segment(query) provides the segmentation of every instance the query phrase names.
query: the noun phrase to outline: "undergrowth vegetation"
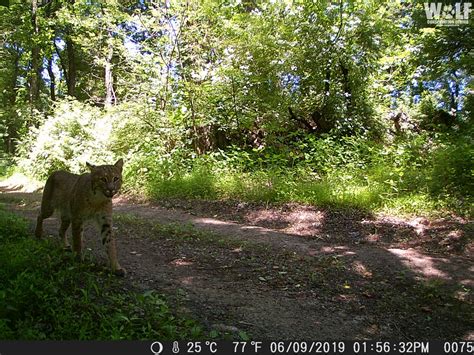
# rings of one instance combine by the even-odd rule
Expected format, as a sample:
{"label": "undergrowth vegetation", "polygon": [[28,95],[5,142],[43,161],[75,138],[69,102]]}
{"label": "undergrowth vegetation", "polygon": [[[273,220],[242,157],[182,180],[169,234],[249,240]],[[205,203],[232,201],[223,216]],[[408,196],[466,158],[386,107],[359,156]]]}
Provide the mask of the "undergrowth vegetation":
{"label": "undergrowth vegetation", "polygon": [[91,263],[78,263],[51,241],[39,241],[28,237],[26,221],[1,209],[0,211],[0,339],[33,340],[57,340],[78,339],[82,340],[155,339],[186,339],[202,337],[202,330],[194,321],[178,318],[172,313],[163,297],[152,291],[140,293],[125,289],[121,282]]}
{"label": "undergrowth vegetation", "polygon": [[173,129],[162,132],[151,131],[139,120],[129,119],[133,114],[133,108],[128,107],[105,113],[76,102],[67,102],[59,106],[54,116],[24,139],[18,164],[25,173],[43,180],[52,170],[65,169],[78,173],[86,170],[85,162],[101,163],[112,162],[120,156],[126,160],[124,189],[130,193],[141,194],[157,199],[167,198],[204,199],[232,199],[270,203],[298,202],[319,205],[380,210],[396,213],[413,213],[432,214],[453,211],[462,215],[472,215],[472,193],[474,189],[472,128],[460,131],[411,133],[377,142],[364,136],[334,136],[286,135],[258,148],[243,148],[236,145],[198,155],[185,141],[170,133]]}
{"label": "undergrowth vegetation", "polygon": [[354,207],[373,210],[388,210],[400,213],[429,213],[452,210],[465,215],[472,213],[469,209],[472,203],[472,193],[474,186],[472,173],[473,145],[470,136],[444,135],[434,137],[424,135],[413,139],[400,139],[388,144],[377,144],[368,142],[363,138],[345,137],[338,141],[330,137],[306,140],[280,150],[272,148],[256,149],[249,151],[236,148],[198,156],[183,152],[161,156],[146,153],[131,160],[127,170],[127,187],[131,192],[140,191],[156,199],[167,198],[238,199],[273,203],[296,202],[343,207]]}

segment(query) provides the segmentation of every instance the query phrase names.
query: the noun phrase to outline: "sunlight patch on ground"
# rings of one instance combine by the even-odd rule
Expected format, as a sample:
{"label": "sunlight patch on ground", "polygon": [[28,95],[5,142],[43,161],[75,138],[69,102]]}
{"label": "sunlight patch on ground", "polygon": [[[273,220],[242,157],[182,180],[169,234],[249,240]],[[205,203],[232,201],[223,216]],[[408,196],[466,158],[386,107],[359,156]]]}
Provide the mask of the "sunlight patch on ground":
{"label": "sunlight patch on ground", "polygon": [[468,341],[472,341],[473,338],[474,340],[474,331],[469,331],[469,333],[468,331],[462,339]]}
{"label": "sunlight patch on ground", "polygon": [[471,279],[463,279],[465,280],[461,280],[460,283],[461,284],[465,286],[474,287],[474,281]]}
{"label": "sunlight patch on ground", "polygon": [[386,249],[391,253],[398,257],[405,266],[411,270],[420,273],[426,277],[437,277],[445,279],[452,279],[448,274],[436,267],[436,263],[446,263],[449,261],[447,259],[439,258],[434,258],[424,255],[416,250],[410,249],[406,250],[400,249]]}
{"label": "sunlight patch on ground", "polygon": [[331,253],[335,252],[335,248],[331,246],[324,246],[321,248],[321,252],[326,253]]}
{"label": "sunlight patch on ground", "polygon": [[314,207],[308,206],[293,207],[295,209],[288,211],[283,211],[279,209],[270,209],[251,211],[246,215],[246,220],[253,224],[263,224],[267,227],[281,230],[286,233],[307,236],[314,236],[319,233],[326,217],[326,212],[316,210]]}
{"label": "sunlight patch on ground", "polygon": [[176,259],[171,262],[172,265],[179,266],[189,266],[193,264],[194,263],[188,260],[185,260],[185,258],[179,258],[181,259]]}
{"label": "sunlight patch on ground", "polygon": [[220,225],[228,225],[235,224],[231,222],[227,222],[209,218],[196,218],[192,221],[195,223],[200,224]]}
{"label": "sunlight patch on ground", "polygon": [[8,190],[12,190],[12,192],[23,192],[27,193],[36,192],[43,187],[43,183],[34,180],[20,173],[15,173],[6,179],[7,180],[0,181],[0,187],[4,188]]}
{"label": "sunlight patch on ground", "polygon": [[407,224],[413,228],[413,229],[417,234],[418,235],[423,235],[429,224],[429,220],[428,222],[426,219],[419,217],[417,218],[416,218],[409,220]]}
{"label": "sunlight patch on ground", "polygon": [[348,249],[348,247],[344,246],[323,246],[318,249],[310,248],[308,248],[307,254],[310,256],[317,256],[327,254],[337,254],[337,256],[349,256],[356,255],[356,253]]}

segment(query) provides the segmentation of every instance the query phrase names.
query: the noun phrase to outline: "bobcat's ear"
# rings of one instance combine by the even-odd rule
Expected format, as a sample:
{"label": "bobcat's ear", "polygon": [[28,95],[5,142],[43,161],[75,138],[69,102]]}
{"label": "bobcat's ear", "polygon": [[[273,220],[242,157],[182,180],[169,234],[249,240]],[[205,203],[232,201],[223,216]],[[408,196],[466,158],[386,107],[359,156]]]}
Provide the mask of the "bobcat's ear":
{"label": "bobcat's ear", "polygon": [[121,171],[123,167],[123,159],[121,158],[113,165],[116,167],[120,169]]}
{"label": "bobcat's ear", "polygon": [[96,167],[88,162],[86,162],[87,167],[92,171],[92,170]]}

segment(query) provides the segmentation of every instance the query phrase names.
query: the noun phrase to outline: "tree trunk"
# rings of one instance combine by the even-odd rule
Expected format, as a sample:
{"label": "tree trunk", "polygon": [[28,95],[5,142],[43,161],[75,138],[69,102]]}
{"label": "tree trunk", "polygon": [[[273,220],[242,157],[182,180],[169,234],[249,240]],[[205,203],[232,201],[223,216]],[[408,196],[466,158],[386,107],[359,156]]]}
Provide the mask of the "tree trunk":
{"label": "tree trunk", "polygon": [[350,115],[353,107],[352,91],[349,79],[349,69],[341,63],[340,62],[340,66],[343,76],[343,85],[344,95],[346,99],[346,109],[348,114]]}
{"label": "tree trunk", "polygon": [[5,150],[8,153],[15,154],[16,145],[15,143],[18,137],[18,116],[15,109],[14,109],[16,101],[17,95],[17,81],[19,74],[19,65],[20,55],[17,49],[13,45],[14,59],[14,70],[12,78],[11,77],[10,91],[8,103],[9,112],[10,112],[9,118],[9,122],[7,125],[7,135],[4,140],[4,144]]}
{"label": "tree trunk", "polygon": [[11,50],[11,52],[14,52],[14,70],[13,75],[11,79],[11,91],[9,97],[10,105],[12,108],[15,104],[17,95],[17,81],[19,74],[19,64],[20,56],[19,52],[20,51],[15,48],[17,46],[13,46],[14,50]]}
{"label": "tree trunk", "polygon": [[108,47],[108,52],[106,57],[105,70],[105,86],[106,92],[105,103],[105,107],[110,107],[116,103],[116,99],[113,86],[113,68],[112,64],[113,52],[113,45],[110,37],[110,41]]}
{"label": "tree trunk", "polygon": [[64,77],[66,81],[67,91],[67,95],[74,97],[76,96],[76,67],[75,56],[74,45],[72,41],[69,37],[69,35],[66,35],[66,44],[67,60],[65,60],[60,51],[56,43],[54,42],[55,49],[60,61],[61,68],[63,72]]}
{"label": "tree trunk", "polygon": [[48,64],[47,68],[50,80],[50,97],[52,101],[56,101],[55,88],[55,76],[52,67],[52,55],[48,60]]}
{"label": "tree trunk", "polygon": [[37,17],[38,5],[38,0],[32,0],[31,16],[33,31],[33,43],[31,53],[32,56],[31,61],[31,72],[30,79],[29,98],[29,102],[32,115],[33,113],[33,109],[37,107],[39,96],[40,65],[40,49],[36,41],[38,38],[39,30]]}
{"label": "tree trunk", "polygon": [[[63,72],[64,77],[66,81],[67,91],[67,95],[74,97],[76,96],[76,68],[75,47],[74,43],[71,38],[71,29],[67,25],[64,30],[65,52],[66,52],[67,60],[65,60],[55,41],[53,39],[53,44],[60,61],[61,68]],[[75,0],[68,0],[69,4],[73,5],[75,2]]]}
{"label": "tree trunk", "polygon": [[317,127],[314,127],[308,120],[301,118],[295,114],[291,108],[292,107],[288,107],[288,111],[291,119],[302,124],[306,128],[308,132],[313,133],[317,133]]}
{"label": "tree trunk", "polygon": [[[457,80],[458,78],[455,71],[454,70],[452,74],[453,78],[453,84],[449,91],[450,91],[450,110],[452,115],[456,115],[458,111],[459,96],[460,88],[459,81]],[[448,82],[448,88],[449,86],[449,80]]]}
{"label": "tree trunk", "polygon": [[331,73],[330,68],[329,66],[326,70],[325,83],[324,88],[325,96],[325,100],[330,94],[330,83]]}
{"label": "tree trunk", "polygon": [[75,97],[76,79],[76,64],[75,57],[74,44],[69,35],[66,40],[66,48],[68,61],[68,66],[67,75],[65,75],[67,84],[67,94],[70,96]]}

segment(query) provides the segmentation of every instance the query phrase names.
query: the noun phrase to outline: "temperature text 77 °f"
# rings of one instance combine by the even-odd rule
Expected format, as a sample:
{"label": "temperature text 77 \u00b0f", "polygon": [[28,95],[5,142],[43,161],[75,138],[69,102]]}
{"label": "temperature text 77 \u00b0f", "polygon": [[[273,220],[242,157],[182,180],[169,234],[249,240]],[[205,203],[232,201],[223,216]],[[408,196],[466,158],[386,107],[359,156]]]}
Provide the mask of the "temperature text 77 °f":
{"label": "temperature text 77 \u00b0f", "polygon": [[262,347],[262,342],[258,341],[244,342],[246,341],[235,341],[233,342],[234,348],[234,353],[245,353],[247,347],[249,348],[249,352],[253,350],[256,354]]}

